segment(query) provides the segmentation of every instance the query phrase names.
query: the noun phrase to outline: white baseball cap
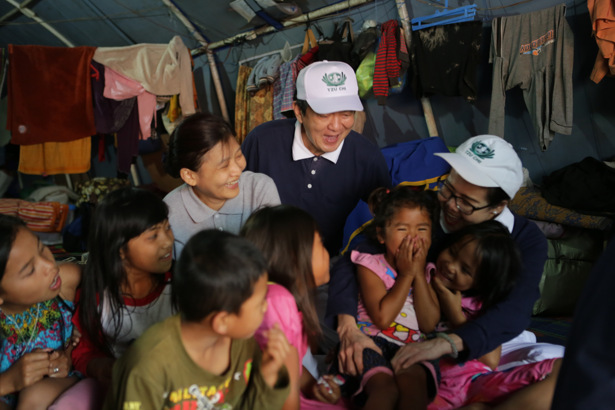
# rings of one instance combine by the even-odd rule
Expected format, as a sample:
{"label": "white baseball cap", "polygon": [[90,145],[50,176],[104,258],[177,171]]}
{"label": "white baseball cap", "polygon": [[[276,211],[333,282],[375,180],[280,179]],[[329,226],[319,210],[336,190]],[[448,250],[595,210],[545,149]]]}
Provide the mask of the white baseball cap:
{"label": "white baseball cap", "polygon": [[500,137],[492,135],[480,135],[468,139],[457,148],[455,153],[435,153],[434,155],[441,157],[464,179],[470,183],[482,187],[499,187],[512,199],[520,188],[523,181],[522,163],[512,145]]}
{"label": "white baseball cap", "polygon": [[297,99],[308,101],[307,102],[313,111],[319,114],[326,114],[343,111],[363,111],[363,107],[358,94],[358,87],[355,73],[351,66],[343,62],[335,61],[323,61],[312,63],[301,70],[298,75],[296,82],[297,92]]}

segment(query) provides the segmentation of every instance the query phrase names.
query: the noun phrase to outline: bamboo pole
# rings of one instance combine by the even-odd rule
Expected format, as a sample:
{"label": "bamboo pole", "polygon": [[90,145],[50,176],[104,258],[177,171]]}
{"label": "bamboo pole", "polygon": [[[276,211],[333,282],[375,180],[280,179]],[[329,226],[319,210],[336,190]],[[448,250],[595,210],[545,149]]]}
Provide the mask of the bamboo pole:
{"label": "bamboo pole", "polygon": [[176,6],[172,0],[162,0],[165,5],[169,8],[180,21],[190,32],[193,37],[203,46],[198,49],[205,49],[207,54],[209,66],[220,107],[222,116],[226,121],[230,121],[228,110],[223,92],[220,78],[213,51],[210,49],[209,44],[184,13]]}
{"label": "bamboo pole", "polygon": [[[6,20],[7,20],[17,13],[19,13],[19,8],[16,8],[11,10],[5,14],[1,17],[0,18],[0,23]],[[25,0],[20,4],[20,8],[24,8],[28,6],[34,0]]]}
{"label": "bamboo pole", "polygon": [[[301,25],[335,12],[362,5],[375,0],[346,0],[320,9],[287,19],[281,22],[284,28]],[[245,40],[251,40],[268,33],[275,31],[274,27],[268,25],[259,28],[235,35],[226,39],[219,41],[210,43],[209,45],[192,50],[192,55],[199,55],[210,50],[233,44],[238,41]]]}
{"label": "bamboo pole", "polygon": [[[431,104],[429,98],[423,97],[420,99],[423,109],[424,116],[430,137],[435,137],[439,136]],[[405,0],[396,0],[396,5],[404,31],[406,43],[409,47],[411,43],[411,27]]]}
{"label": "bamboo pole", "polygon": [[[5,0],[10,4],[17,8],[20,12],[29,18],[37,22],[51,33],[62,42],[69,47],[74,47],[74,44],[54,28],[42,19],[35,14],[32,10],[28,8],[23,6],[17,2],[13,0]],[[29,2],[24,2],[25,5]]]}

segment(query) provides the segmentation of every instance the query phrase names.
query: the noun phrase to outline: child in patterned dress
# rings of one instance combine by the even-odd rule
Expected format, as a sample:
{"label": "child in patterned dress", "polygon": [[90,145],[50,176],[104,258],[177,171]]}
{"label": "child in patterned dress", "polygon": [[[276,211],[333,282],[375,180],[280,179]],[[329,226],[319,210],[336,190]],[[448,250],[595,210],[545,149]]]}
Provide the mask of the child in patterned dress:
{"label": "child in patterned dress", "polygon": [[48,408],[57,397],[79,380],[79,374],[72,370],[72,365],[70,361],[73,301],[80,278],[80,268],[73,264],[57,264],[49,248],[17,218],[0,214],[0,409],[22,408],[27,409]]}

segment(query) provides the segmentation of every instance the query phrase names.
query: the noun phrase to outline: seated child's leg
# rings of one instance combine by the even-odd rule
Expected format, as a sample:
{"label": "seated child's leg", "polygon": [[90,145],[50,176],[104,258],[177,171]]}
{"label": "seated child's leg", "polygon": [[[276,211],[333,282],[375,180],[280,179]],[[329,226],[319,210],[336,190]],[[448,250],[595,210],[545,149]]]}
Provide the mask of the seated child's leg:
{"label": "seated child's leg", "polygon": [[390,359],[400,347],[396,344],[392,343],[380,337],[374,337],[374,341],[384,354],[382,355],[371,349],[365,349],[363,355],[364,371],[361,383],[362,392],[357,398],[356,403],[361,403],[365,399],[363,408],[367,410],[376,409],[374,410],[393,409],[397,406],[399,394],[397,386],[395,382],[395,377],[390,364]]}
{"label": "seated child's leg", "polygon": [[362,408],[365,410],[375,410],[394,409],[398,401],[398,394],[399,394],[393,374],[383,373],[374,373],[364,385],[364,390],[367,395],[367,400]]}
{"label": "seated child's leg", "polygon": [[36,410],[40,409],[45,410],[66,390],[78,381],[78,377],[68,377],[64,378],[45,378],[34,384],[21,390],[18,397],[17,410]]}
{"label": "seated child's leg", "polygon": [[[421,364],[416,364],[401,372],[396,374],[395,379],[399,393],[398,409],[411,410],[421,410],[426,409],[433,398],[433,394],[430,394],[430,386],[434,384],[433,377],[429,371]],[[431,390],[433,390],[438,386],[434,386]]]}
{"label": "seated child's leg", "polygon": [[81,380],[61,394],[47,410],[64,410],[68,409],[75,410],[97,410],[102,408],[104,400],[104,395],[105,391],[100,383],[96,380],[92,378],[88,378]]}

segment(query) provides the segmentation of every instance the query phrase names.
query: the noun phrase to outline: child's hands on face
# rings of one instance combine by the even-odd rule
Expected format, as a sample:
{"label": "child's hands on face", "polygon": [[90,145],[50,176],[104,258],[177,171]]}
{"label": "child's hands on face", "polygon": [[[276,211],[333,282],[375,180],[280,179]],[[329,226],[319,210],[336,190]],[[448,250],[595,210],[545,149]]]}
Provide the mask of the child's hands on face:
{"label": "child's hands on face", "polygon": [[274,387],[277,382],[278,372],[283,365],[290,350],[290,345],[287,340],[285,334],[280,330],[279,326],[276,322],[272,328],[265,332],[267,343],[263,351],[263,354],[261,370],[263,377],[270,387]]}
{"label": "child's hands on face", "polygon": [[424,238],[418,236],[412,237],[408,235],[402,241],[396,255],[396,267],[399,275],[407,276],[408,275],[413,276],[424,271],[426,260],[428,250],[428,246]]}
{"label": "child's hands on face", "polygon": [[341,391],[338,383],[343,383],[341,376],[328,375],[324,375],[319,378],[317,383],[313,387],[312,391],[315,398],[319,401],[325,403],[329,403],[333,404],[337,402],[341,396]]}
{"label": "child's hands on face", "polygon": [[461,292],[449,289],[443,284],[439,277],[435,275],[431,280],[432,286],[438,297],[443,308],[447,309],[451,309],[455,308],[461,309],[462,296]]}

